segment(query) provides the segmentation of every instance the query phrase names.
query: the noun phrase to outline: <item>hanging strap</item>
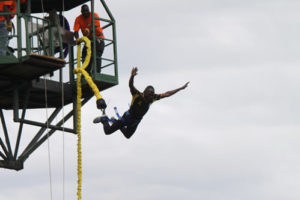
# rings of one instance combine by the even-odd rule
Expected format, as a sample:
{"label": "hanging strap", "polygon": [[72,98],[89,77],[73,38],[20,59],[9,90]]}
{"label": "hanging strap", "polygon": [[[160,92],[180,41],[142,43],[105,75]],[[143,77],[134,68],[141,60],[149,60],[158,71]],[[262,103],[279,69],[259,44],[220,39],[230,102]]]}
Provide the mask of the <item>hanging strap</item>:
{"label": "hanging strap", "polygon": [[120,116],[116,106],[115,105],[114,110],[116,115],[118,119],[121,119],[121,116]]}

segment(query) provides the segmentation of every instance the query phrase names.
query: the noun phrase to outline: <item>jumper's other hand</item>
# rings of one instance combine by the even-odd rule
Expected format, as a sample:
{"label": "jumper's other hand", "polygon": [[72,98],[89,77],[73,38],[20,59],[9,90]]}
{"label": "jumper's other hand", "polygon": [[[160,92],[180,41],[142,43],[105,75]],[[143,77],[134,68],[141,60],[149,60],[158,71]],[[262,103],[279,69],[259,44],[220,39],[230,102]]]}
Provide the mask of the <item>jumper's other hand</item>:
{"label": "jumper's other hand", "polygon": [[184,84],[181,89],[184,89],[188,86],[189,82],[188,82]]}
{"label": "jumper's other hand", "polygon": [[136,67],[134,67],[131,72],[132,77],[133,76],[137,75],[138,68]]}

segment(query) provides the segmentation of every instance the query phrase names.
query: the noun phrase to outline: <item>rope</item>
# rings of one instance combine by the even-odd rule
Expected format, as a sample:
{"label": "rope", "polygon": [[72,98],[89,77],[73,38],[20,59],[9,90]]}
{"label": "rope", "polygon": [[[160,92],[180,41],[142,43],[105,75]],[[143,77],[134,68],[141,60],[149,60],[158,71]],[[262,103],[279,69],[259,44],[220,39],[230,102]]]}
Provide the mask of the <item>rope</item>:
{"label": "rope", "polygon": [[64,88],[63,79],[62,81],[62,117],[63,121],[62,130],[63,134],[62,135],[63,151],[62,159],[63,161],[63,172],[62,170],[63,176],[63,200],[66,198],[64,198],[65,196],[65,133],[64,128],[65,128],[64,124],[65,122],[64,117],[65,119],[64,106]]}
{"label": "rope", "polygon": [[62,127],[62,139],[63,153],[62,157],[63,163],[63,172],[62,170],[63,176],[63,200],[66,198],[64,198],[65,196],[65,133],[64,129],[65,131],[65,125],[64,127],[65,122],[65,118],[64,105],[64,90],[63,75],[62,78],[61,82],[62,94],[62,118],[63,122]]}
{"label": "rope", "polygon": [[[62,89],[62,104],[63,126],[62,125],[63,129],[63,134],[62,138],[63,142],[63,153],[62,157],[63,161],[63,167],[62,171],[63,175],[63,200],[65,199],[65,140],[64,123],[65,123],[64,119],[65,115],[64,110],[64,89],[63,78],[63,74],[62,76],[62,81],[61,79],[62,87],[61,85]],[[64,8],[65,4],[64,0],[62,2],[62,15],[64,14],[65,6]],[[64,20],[63,21],[63,28],[65,27]]]}
{"label": "rope", "polygon": [[[88,65],[90,61],[91,55],[91,44],[90,40],[86,37],[85,36],[83,37],[78,39],[77,58],[77,68],[74,69],[74,73],[76,73],[77,77],[77,107],[76,105],[77,111],[77,129],[76,129],[78,137],[77,150],[78,157],[77,162],[78,166],[77,167],[78,185],[77,190],[77,194],[78,200],[81,200],[82,174],[82,160],[81,139],[81,99],[82,95],[81,80],[81,75],[83,75],[89,85],[92,89],[97,99],[102,99],[102,97],[97,87],[90,76],[85,70],[85,69]],[[87,48],[87,55],[84,62],[83,62],[82,66],[80,66],[81,50],[81,42],[85,42],[85,44]]]}
{"label": "rope", "polygon": [[[48,162],[49,168],[48,166],[49,172],[50,189],[50,198],[51,200],[53,199],[52,180],[51,160],[50,147],[50,143],[49,138],[50,136],[48,131],[49,127],[48,114],[48,110],[47,93],[47,89],[46,76],[44,76],[45,92],[45,100],[46,114],[47,122],[46,120],[47,127],[46,132],[47,130],[47,136],[48,152]],[[41,5],[43,16],[44,18],[44,7],[43,0],[41,0]],[[44,36],[44,21],[43,23],[43,38]]]}
{"label": "rope", "polygon": [[49,137],[50,137],[48,130],[49,129],[48,112],[48,103],[47,98],[48,100],[47,93],[47,83],[46,76],[44,76],[45,92],[45,99],[46,115],[46,121],[47,129],[46,127],[47,134],[47,138],[48,154],[48,167],[49,173],[50,189],[50,199],[52,200],[52,178],[51,162],[50,145]]}

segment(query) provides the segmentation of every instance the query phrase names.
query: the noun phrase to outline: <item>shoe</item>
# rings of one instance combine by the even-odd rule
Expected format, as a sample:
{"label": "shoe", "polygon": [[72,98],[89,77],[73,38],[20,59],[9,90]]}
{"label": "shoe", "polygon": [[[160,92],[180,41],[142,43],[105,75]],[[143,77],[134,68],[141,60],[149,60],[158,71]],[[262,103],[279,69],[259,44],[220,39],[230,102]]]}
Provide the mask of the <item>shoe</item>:
{"label": "shoe", "polygon": [[106,121],[108,121],[108,117],[106,116],[99,116],[101,117],[96,117],[93,121],[93,123],[97,123],[101,122],[102,123]]}

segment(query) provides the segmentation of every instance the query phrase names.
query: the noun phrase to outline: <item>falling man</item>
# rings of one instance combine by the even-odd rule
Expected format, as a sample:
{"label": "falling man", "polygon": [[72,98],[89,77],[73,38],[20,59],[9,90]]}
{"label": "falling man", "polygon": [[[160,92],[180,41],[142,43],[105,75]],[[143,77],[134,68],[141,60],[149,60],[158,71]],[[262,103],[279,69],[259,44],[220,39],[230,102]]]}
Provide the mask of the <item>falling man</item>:
{"label": "falling man", "polygon": [[129,85],[130,91],[132,95],[132,99],[131,104],[129,110],[125,112],[121,118],[117,120],[114,120],[112,125],[109,124],[109,118],[105,115],[95,118],[93,122],[97,123],[101,122],[103,125],[104,131],[107,136],[113,133],[119,129],[128,140],[133,134],[136,130],[138,125],[141,121],[143,117],[147,112],[150,106],[153,102],[161,99],[167,97],[169,97],[181,90],[185,89],[188,86],[189,82],[185,83],[182,87],[160,94],[155,94],[154,87],[152,86],[147,86],[143,93],[137,90],[134,85],[134,78],[137,74],[138,68],[134,67],[131,72],[131,76],[129,80]]}

